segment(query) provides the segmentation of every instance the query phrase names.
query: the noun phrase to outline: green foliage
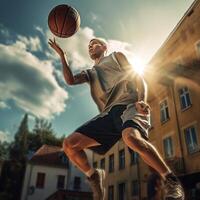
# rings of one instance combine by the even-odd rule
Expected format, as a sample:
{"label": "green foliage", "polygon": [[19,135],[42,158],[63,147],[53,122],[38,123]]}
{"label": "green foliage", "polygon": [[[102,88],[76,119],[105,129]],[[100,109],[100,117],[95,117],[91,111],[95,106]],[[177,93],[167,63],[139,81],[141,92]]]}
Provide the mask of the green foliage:
{"label": "green foliage", "polygon": [[6,142],[7,141],[1,142],[0,140],[0,160],[5,160],[9,158],[9,153],[10,143]]}
{"label": "green foliage", "polygon": [[56,137],[54,132],[52,128],[52,124],[48,121],[43,119],[40,119],[36,118],[35,121],[35,125],[32,133],[29,133],[28,138],[28,147],[29,151],[35,151],[41,147],[44,144],[59,146],[61,146],[62,145],[63,137],[59,138]]}

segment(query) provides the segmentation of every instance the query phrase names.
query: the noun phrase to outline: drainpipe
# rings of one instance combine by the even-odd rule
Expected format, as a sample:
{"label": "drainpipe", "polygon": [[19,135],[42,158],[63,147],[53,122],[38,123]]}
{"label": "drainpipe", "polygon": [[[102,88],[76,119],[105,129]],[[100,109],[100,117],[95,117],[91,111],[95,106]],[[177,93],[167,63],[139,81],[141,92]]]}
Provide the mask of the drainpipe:
{"label": "drainpipe", "polygon": [[184,158],[183,147],[183,143],[181,137],[182,139],[181,134],[180,122],[179,121],[177,108],[175,98],[174,83],[174,82],[170,85],[169,86],[172,92],[172,98],[174,106],[175,114],[176,124],[177,122],[178,135],[180,146],[181,153],[183,165],[183,173],[186,173],[185,161]]}

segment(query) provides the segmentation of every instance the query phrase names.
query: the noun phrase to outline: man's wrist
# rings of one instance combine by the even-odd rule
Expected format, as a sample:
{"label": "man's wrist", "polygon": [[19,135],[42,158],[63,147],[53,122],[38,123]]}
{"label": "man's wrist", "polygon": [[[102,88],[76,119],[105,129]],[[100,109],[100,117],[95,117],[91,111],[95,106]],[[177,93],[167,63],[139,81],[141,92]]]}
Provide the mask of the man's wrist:
{"label": "man's wrist", "polygon": [[65,58],[64,53],[59,53],[59,54],[61,58]]}

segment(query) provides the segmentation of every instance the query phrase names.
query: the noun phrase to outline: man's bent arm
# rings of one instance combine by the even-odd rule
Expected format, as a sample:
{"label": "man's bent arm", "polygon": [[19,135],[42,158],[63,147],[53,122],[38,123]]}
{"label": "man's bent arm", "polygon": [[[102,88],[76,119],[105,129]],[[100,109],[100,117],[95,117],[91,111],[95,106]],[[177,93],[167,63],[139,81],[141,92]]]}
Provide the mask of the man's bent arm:
{"label": "man's bent arm", "polygon": [[70,68],[68,63],[67,62],[65,58],[65,55],[63,54],[61,55],[60,56],[63,67],[63,72],[64,78],[67,84],[72,85],[80,84],[88,81],[87,75],[85,73],[81,73],[74,75],[73,74]]}

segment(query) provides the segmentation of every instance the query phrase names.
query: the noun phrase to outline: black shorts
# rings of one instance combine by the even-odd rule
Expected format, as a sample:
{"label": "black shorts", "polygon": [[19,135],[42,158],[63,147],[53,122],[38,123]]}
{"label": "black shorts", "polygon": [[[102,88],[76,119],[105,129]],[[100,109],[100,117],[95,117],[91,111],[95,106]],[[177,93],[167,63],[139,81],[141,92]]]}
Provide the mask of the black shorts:
{"label": "black shorts", "polygon": [[145,139],[147,139],[146,134],[141,126],[132,120],[128,120],[123,123],[121,116],[126,109],[128,105],[116,105],[111,108],[111,110],[104,116],[98,115],[81,126],[77,129],[75,131],[87,136],[93,139],[102,145],[91,147],[88,148],[92,150],[96,153],[100,154],[104,154],[121,138],[122,134],[122,132],[125,128],[132,127],[138,130]]}

